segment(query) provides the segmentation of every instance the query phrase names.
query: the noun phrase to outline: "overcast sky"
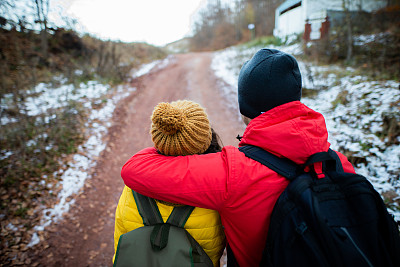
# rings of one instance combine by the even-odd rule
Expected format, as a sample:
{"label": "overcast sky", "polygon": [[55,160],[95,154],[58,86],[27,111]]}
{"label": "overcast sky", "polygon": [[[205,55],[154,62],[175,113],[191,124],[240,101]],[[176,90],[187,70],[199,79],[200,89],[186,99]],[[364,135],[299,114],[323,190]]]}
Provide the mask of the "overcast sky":
{"label": "overcast sky", "polygon": [[69,15],[77,18],[86,31],[99,37],[127,42],[143,41],[155,45],[161,46],[182,38],[190,32],[190,17],[200,5],[203,0],[51,0],[52,7],[62,6],[64,10],[64,15]]}

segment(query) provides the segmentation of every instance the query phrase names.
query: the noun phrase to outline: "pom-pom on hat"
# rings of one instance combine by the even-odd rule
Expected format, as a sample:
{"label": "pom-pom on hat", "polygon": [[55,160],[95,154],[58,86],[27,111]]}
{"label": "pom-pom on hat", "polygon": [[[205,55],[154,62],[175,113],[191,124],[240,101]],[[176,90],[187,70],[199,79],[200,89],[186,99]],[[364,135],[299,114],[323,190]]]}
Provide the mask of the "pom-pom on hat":
{"label": "pom-pom on hat", "polygon": [[210,123],[204,109],[199,104],[192,101],[184,100],[177,100],[179,101],[169,103],[161,102],[154,109],[151,117],[152,123],[150,131],[154,145],[162,154],[172,156],[184,155],[201,154],[207,150],[211,143],[212,135]]}
{"label": "pom-pom on hat", "polygon": [[240,113],[248,118],[253,119],[262,113],[283,104],[301,99],[301,92],[302,84],[300,71],[296,59],[292,56],[276,49],[261,49],[248,61],[243,65],[239,74],[238,83],[238,98]]}

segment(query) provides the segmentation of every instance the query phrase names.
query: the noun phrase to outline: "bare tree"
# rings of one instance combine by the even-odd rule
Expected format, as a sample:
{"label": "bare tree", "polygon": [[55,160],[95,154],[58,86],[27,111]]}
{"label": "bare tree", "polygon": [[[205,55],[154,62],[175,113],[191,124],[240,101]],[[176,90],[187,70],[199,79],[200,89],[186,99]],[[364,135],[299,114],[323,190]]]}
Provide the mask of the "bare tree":
{"label": "bare tree", "polygon": [[345,14],[345,21],[346,37],[347,47],[346,60],[348,63],[352,59],[353,49],[353,36],[352,25],[351,14],[349,8],[350,4],[350,0],[342,0],[342,5],[343,11]]}
{"label": "bare tree", "polygon": [[[233,44],[242,41],[250,40],[250,32],[248,28],[248,24],[253,24],[256,28],[251,30],[251,35],[255,34],[255,37],[269,35],[273,32],[275,17],[275,9],[285,0],[235,0],[228,4],[227,1],[215,0],[207,0],[206,5],[202,10],[198,11],[196,20],[194,23],[193,36],[191,39],[191,48],[195,50],[203,49],[219,49],[228,44]],[[221,44],[222,47],[217,46],[216,44]]]}
{"label": "bare tree", "polygon": [[50,2],[50,0],[34,0],[35,4],[35,9],[37,18],[35,22],[39,24],[41,28],[40,35],[41,33],[41,44],[42,52],[43,56],[47,58],[48,54],[48,32],[47,34],[48,28],[48,17]]}
{"label": "bare tree", "polygon": [[236,0],[235,3],[233,11],[233,23],[235,26],[235,37],[236,41],[241,41],[243,37],[243,33],[242,31],[243,29],[246,25],[245,20],[245,16],[243,15],[243,11],[245,8],[245,1],[243,0]]}

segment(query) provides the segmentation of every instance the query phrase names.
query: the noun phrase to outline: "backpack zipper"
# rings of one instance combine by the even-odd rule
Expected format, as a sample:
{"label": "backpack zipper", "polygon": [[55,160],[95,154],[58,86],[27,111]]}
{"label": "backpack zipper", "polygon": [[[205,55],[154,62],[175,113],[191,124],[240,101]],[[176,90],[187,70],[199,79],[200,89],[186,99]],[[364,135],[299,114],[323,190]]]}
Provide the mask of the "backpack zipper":
{"label": "backpack zipper", "polygon": [[353,245],[357,250],[359,253],[364,259],[370,267],[373,267],[373,265],[369,260],[367,257],[355,242],[348,231],[345,227],[340,227],[340,228],[346,235],[349,239]]}

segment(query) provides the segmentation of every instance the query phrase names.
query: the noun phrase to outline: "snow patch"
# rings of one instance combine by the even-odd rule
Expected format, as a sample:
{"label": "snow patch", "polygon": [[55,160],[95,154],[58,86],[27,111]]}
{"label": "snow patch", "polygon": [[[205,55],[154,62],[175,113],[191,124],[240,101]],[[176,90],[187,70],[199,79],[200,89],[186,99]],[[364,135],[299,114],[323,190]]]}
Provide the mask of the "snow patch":
{"label": "snow patch", "polygon": [[176,59],[173,55],[169,55],[169,56],[162,60],[159,60],[153,61],[149,63],[141,65],[137,70],[136,69],[132,75],[132,78],[137,78],[147,74],[154,70],[159,70],[164,68],[170,64],[172,64]]}
{"label": "snow patch", "polygon": [[[385,140],[381,140],[378,136],[383,130],[383,119],[385,115],[395,116],[400,122],[399,107],[392,104],[400,102],[399,82],[393,81],[369,81],[367,77],[359,76],[348,76],[341,78],[334,74],[344,70],[335,65],[325,66],[318,66],[311,63],[298,60],[299,67],[302,74],[303,88],[317,90],[317,97],[309,98],[303,97],[302,102],[311,108],[323,114],[325,118],[329,135],[328,139],[333,149],[341,151],[346,150],[351,152],[355,156],[365,158],[368,163],[355,166],[356,172],[365,176],[374,186],[378,192],[394,191],[400,196],[400,181],[393,179],[400,174],[400,145],[386,145]],[[255,47],[248,49],[241,47],[231,47],[214,53],[211,67],[221,82],[221,90],[227,100],[229,106],[237,106],[237,80],[241,65],[252,57],[261,47]],[[287,47],[268,47],[277,49],[293,55],[298,55],[302,54],[300,44]],[[400,222],[400,211],[390,210],[396,220]],[[350,73],[354,70],[347,67],[346,71]],[[370,38],[366,36],[363,41],[367,42]]]}
{"label": "snow patch", "polygon": [[[86,142],[78,147],[78,152],[73,157],[72,161],[68,163],[69,168],[62,172],[61,179],[61,190],[57,197],[59,201],[54,207],[50,208],[44,209],[42,218],[39,224],[34,227],[34,233],[28,247],[38,244],[40,240],[37,233],[39,231],[43,231],[46,227],[62,218],[63,214],[69,211],[70,206],[74,204],[74,200],[72,196],[78,194],[81,189],[84,185],[86,180],[90,178],[90,170],[96,165],[96,159],[107,145],[102,140],[107,132],[107,128],[111,125],[111,119],[117,102],[136,90],[136,88],[120,86],[116,88],[112,98],[107,98],[100,109],[91,109],[86,125],[89,137]],[[38,85],[34,90],[36,97],[30,97],[27,102],[27,108],[31,116],[40,114],[44,112],[49,108],[54,108],[63,107],[68,100],[85,101],[86,108],[91,108],[92,102],[96,102],[98,98],[111,91],[110,85],[104,85],[93,81],[86,84],[81,84],[81,88],[75,88],[70,85],[65,85],[58,88],[51,88],[49,85],[43,84]]]}

